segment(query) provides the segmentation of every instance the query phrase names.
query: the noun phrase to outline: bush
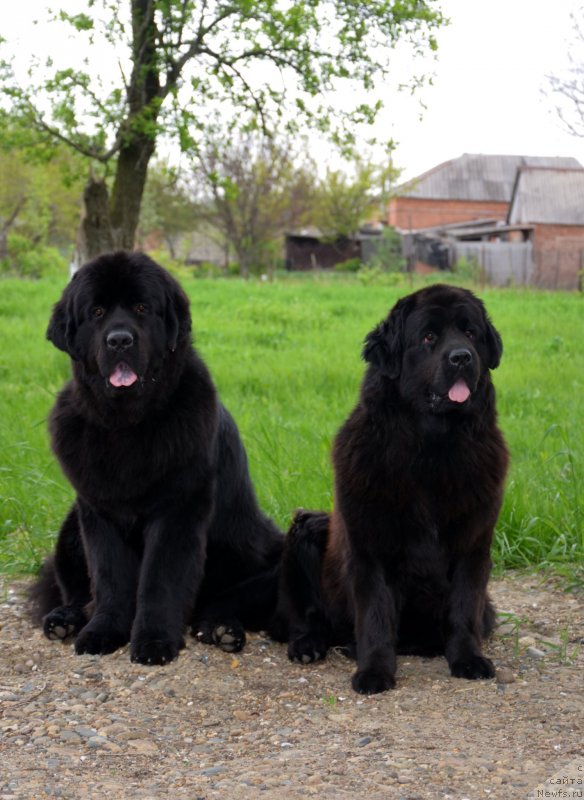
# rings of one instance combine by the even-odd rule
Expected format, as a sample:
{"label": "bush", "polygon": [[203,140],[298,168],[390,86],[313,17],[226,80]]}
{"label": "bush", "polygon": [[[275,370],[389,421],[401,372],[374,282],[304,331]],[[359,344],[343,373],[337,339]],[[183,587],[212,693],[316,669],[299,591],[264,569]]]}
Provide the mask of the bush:
{"label": "bush", "polygon": [[224,268],[213,262],[204,261],[194,266],[188,268],[192,270],[191,274],[195,277],[200,278],[220,278],[225,277],[227,273]]}
{"label": "bush", "polygon": [[349,272],[356,273],[364,266],[360,258],[354,257],[338,263],[334,266],[334,270],[340,272]]}
{"label": "bush", "polygon": [[454,269],[457,276],[464,280],[468,280],[474,283],[478,282],[481,277],[482,270],[479,262],[476,256],[460,256],[456,261]]}
{"label": "bush", "polygon": [[7,247],[8,253],[7,257],[0,262],[0,274],[4,276],[37,279],[50,276],[67,274],[69,266],[67,259],[56,248],[35,244],[21,235],[12,233],[8,235]]}
{"label": "bush", "polygon": [[192,267],[188,267],[182,260],[177,259],[173,259],[165,249],[157,249],[147,253],[147,255],[159,264],[176,277],[180,279],[189,275],[192,274]]}
{"label": "bush", "polygon": [[396,286],[405,284],[406,279],[404,274],[396,272],[389,272],[381,270],[378,266],[372,266],[364,265],[357,274],[358,281],[364,285]]}
{"label": "bush", "polygon": [[379,269],[382,272],[403,272],[406,265],[406,261],[402,253],[402,242],[401,237],[393,227],[385,227],[379,241],[377,244],[375,252],[368,262],[368,266],[375,269]]}

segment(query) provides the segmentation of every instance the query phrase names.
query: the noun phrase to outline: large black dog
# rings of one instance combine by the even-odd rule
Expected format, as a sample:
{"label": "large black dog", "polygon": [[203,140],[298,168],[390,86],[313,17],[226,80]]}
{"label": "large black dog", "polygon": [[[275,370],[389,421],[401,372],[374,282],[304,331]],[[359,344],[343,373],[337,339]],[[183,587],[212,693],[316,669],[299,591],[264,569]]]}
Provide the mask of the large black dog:
{"label": "large black dog", "polygon": [[333,455],[335,474],[335,507],[333,513],[300,512],[294,521],[285,551],[280,607],[289,624],[289,658],[305,662],[324,657],[329,646],[340,645],[356,651],[357,669],[352,680],[353,688],[360,693],[377,693],[395,686],[396,652],[426,655],[445,654],[453,675],[472,679],[493,677],[495,667],[481,652],[481,642],[494,626],[494,611],[487,596],[491,542],[502,499],[508,456],[503,437],[496,424],[495,395],[489,372],[499,364],[503,345],[482,304],[470,291],[436,284],[399,300],[387,318],[367,336],[363,354],[368,364],[357,405],[337,435]]}
{"label": "large black dog", "polygon": [[243,647],[246,629],[265,628],[275,602],[283,535],[259,509],[248,472],[247,458],[233,419],[219,401],[208,370],[192,346],[188,300],[177,281],[145,255],[121,252],[97,258],[78,271],[54,309],[46,336],[72,357],[72,377],[59,395],[49,419],[53,450],[78,496],[62,526],[55,549],[31,593],[37,617],[44,618],[44,630],[49,639],[76,635],[76,653],[107,654],[131,641],[131,660],[161,665],[177,657],[187,624],[204,640],[233,651]]}

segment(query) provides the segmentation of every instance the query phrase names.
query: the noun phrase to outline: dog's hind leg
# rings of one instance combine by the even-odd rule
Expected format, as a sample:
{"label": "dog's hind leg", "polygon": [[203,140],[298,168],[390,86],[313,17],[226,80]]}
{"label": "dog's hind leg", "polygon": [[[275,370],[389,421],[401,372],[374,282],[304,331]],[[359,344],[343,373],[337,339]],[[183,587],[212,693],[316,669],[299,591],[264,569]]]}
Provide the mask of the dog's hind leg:
{"label": "dog's hind leg", "polygon": [[50,639],[65,639],[78,633],[88,620],[86,608],[91,600],[90,583],[80,533],[77,506],[73,505],[61,526],[54,555],[46,560],[36,581],[29,590],[29,608],[35,623],[42,625],[45,635]]}
{"label": "dog's hind leg", "polygon": [[286,619],[288,630],[288,656],[293,662],[308,663],[325,658],[330,640],[330,627],[327,616],[322,591],[322,570],[324,555],[328,539],[330,516],[326,513],[300,510],[296,514],[287,537],[281,568],[279,606],[275,616]]}
{"label": "dog's hind leg", "polygon": [[234,585],[215,596],[205,596],[197,605],[191,622],[193,635],[203,643],[215,645],[227,652],[236,652],[242,649],[246,640],[245,630],[264,630],[269,628],[273,610],[276,605],[278,593],[278,577],[280,565],[275,564],[262,571]]}

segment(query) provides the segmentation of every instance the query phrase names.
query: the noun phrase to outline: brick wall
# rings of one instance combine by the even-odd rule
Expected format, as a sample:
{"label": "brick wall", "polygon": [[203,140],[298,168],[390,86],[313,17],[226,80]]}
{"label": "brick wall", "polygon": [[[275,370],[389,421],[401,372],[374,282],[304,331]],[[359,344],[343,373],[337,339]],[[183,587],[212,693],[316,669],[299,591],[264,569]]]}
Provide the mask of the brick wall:
{"label": "brick wall", "polygon": [[584,226],[573,226],[545,225],[541,224],[534,227],[534,284],[546,288],[571,290],[580,288],[582,284],[582,279],[578,274],[584,267]]}
{"label": "brick wall", "polygon": [[397,197],[390,200],[388,208],[388,224],[399,229],[408,230],[437,226],[450,223],[471,221],[477,219],[491,219],[506,220],[508,209],[508,203],[502,202],[443,200],[439,200],[404,197]]}

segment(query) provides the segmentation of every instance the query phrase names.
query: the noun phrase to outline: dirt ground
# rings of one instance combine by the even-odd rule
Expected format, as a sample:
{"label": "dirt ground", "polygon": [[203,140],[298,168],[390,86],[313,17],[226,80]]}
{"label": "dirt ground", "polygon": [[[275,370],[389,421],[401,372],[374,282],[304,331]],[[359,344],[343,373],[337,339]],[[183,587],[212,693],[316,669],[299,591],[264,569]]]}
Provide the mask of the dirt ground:
{"label": "dirt ground", "polygon": [[[397,689],[367,698],[353,693],[349,683],[354,664],[336,653],[320,664],[304,666],[289,663],[284,646],[253,634],[243,652],[233,656],[190,640],[177,661],[163,668],[130,664],[127,648],[105,657],[75,656],[70,645],[47,641],[30,626],[23,609],[22,584],[0,586],[0,800],[49,797],[90,799],[219,798],[223,800],[318,798],[422,800],[475,800],[479,798],[584,797],[584,632],[582,596],[568,594],[541,577],[511,576],[492,582],[492,593],[503,622],[486,649],[499,670],[496,680],[472,682],[451,678],[444,659],[400,658]],[[537,794],[537,786],[548,780],[538,791],[569,791],[573,794]]]}

